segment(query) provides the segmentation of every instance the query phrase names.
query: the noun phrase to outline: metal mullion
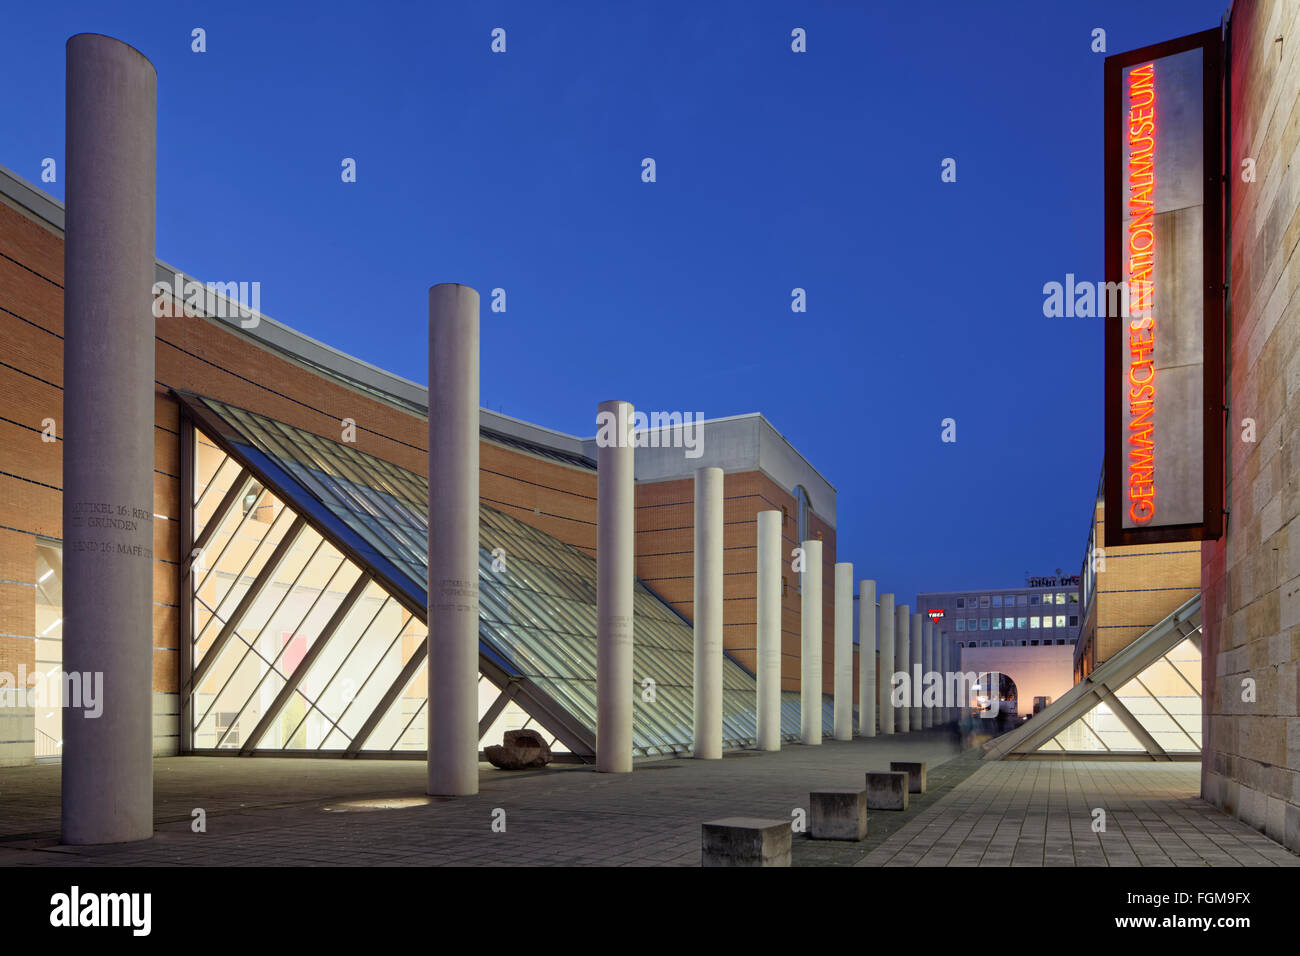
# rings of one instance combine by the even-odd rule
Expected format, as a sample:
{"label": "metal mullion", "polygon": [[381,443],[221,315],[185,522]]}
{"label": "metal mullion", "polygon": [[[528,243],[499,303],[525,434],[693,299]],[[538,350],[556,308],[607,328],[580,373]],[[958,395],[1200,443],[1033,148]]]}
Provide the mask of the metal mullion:
{"label": "metal mullion", "polygon": [[[277,666],[289,645],[288,641],[270,658],[257,649],[256,644],[260,641],[271,621],[269,617],[251,638],[245,638],[236,631],[236,635],[247,644],[248,649],[222,687],[222,692],[246,658],[249,650],[267,665],[267,671],[257,681],[243,704],[238,708],[236,721],[242,715],[256,695],[259,689],[272,672],[287,680],[287,675],[282,674]],[[295,634],[329,590],[330,586],[343,568],[352,564],[345,557],[341,556],[339,564],[299,620],[290,631],[291,635]],[[218,749],[234,724],[216,741]]]}
{"label": "metal mullion", "polygon": [[1197,698],[1203,700],[1202,694],[1199,688],[1192,684],[1173,661],[1169,659],[1167,654],[1161,657],[1190,689]]}
{"label": "metal mullion", "polygon": [[[205,549],[213,536],[242,496],[245,489],[252,476],[248,469],[241,468],[235,479],[199,535],[184,555],[181,564],[183,569],[188,570],[193,564],[197,555]],[[196,515],[198,506],[197,502],[190,514]]]}
{"label": "metal mullion", "polygon": [[[209,608],[212,612],[214,617],[221,619],[224,627],[232,619],[237,616],[239,605],[236,606],[236,611],[231,613],[230,618],[221,618],[218,612],[219,608],[223,605],[261,550],[266,541],[279,523],[285,514],[296,514],[290,509],[284,508],[280,513],[267,528],[250,553],[248,558],[238,572],[234,574],[230,585],[216,602],[216,608],[213,608],[204,601],[204,606]],[[230,541],[228,541],[226,547],[235,540],[236,535],[232,534]],[[216,569],[216,562],[209,571],[209,574]],[[223,548],[218,560],[224,556],[225,548]],[[194,638],[196,641],[202,637],[202,632]],[[196,594],[202,587],[201,583],[196,590]],[[256,508],[255,507],[249,511],[251,515]],[[205,626],[204,633],[208,629]],[[206,577],[203,583],[206,583]],[[254,581],[258,579],[255,576]]]}
{"label": "metal mullion", "polygon": [[[330,675],[323,685],[318,700],[326,694],[357,650],[367,634],[392,599],[388,594],[384,599],[370,620],[357,636],[340,663]],[[353,701],[349,701],[339,713],[337,719],[330,718],[317,704],[313,703],[313,708],[319,710],[350,742],[352,738],[341,726],[343,718]],[[324,749],[323,741],[321,746],[314,749]]]}
{"label": "metal mullion", "polygon": [[[262,490],[254,500],[254,504],[244,513],[231,533],[230,537],[220,550],[209,568],[197,585],[197,589],[201,590],[206,584],[208,579],[215,571],[230,546],[236,539],[247,523],[252,520],[252,515],[259,509],[262,498],[268,493],[264,485]],[[237,581],[261,545],[261,538],[257,544],[252,553],[235,579]],[[274,522],[261,537],[263,540],[273,527]]]}
{"label": "metal mullion", "polygon": [[[499,694],[479,721],[478,737],[480,744],[484,736],[490,729],[509,703],[518,693],[518,684],[510,681],[505,688],[499,689]],[[483,676],[482,680],[489,680]]]}
{"label": "metal mullion", "polygon": [[[181,553],[192,555],[194,551],[194,525],[198,506],[194,494],[196,454],[195,447],[195,432],[191,419],[182,407],[179,416],[179,452],[180,488],[186,503],[179,511]],[[178,642],[180,675],[187,674],[192,666],[194,618],[194,585],[192,564],[181,563],[178,567],[178,595],[180,611]],[[189,725],[192,697],[182,694],[178,699],[179,721],[178,751],[184,753],[192,749],[193,736]],[[223,458],[204,491],[209,490],[229,456],[223,452]]]}
{"label": "metal mullion", "polygon": [[238,622],[260,595],[266,584],[273,576],[307,522],[300,516],[295,516],[295,520],[282,538],[265,565],[237,606],[229,621],[225,624],[203,660],[198,662],[190,678],[188,691],[198,686],[236,628]]}
{"label": "metal mullion", "polygon": [[370,715],[362,725],[352,743],[348,748],[348,752],[355,752],[359,750],[397,698],[412,680],[427,655],[428,636],[416,647],[410,659],[403,667]]}
{"label": "metal mullion", "polygon": [[[351,740],[352,736],[342,729],[341,724],[362,690],[366,687],[369,681],[397,640],[399,640],[408,621],[404,621],[395,636],[381,653],[367,675],[366,679],[359,684],[357,694],[345,704],[338,716],[337,723],[340,731]],[[349,659],[384,610],[390,602],[396,603],[391,596],[386,594],[383,602],[372,619],[361,633],[346,657],[344,663]],[[328,680],[322,692],[329,689],[342,671],[342,662]]]}
{"label": "metal mullion", "polygon": [[[222,454],[222,458],[206,482],[203,492],[195,499],[192,486],[188,495],[190,506],[196,513],[213,487],[225,464],[231,460],[230,455],[213,443],[212,447]],[[191,467],[195,467],[192,462]]]}
{"label": "metal mullion", "polygon": [[[1180,721],[1168,710],[1160,700],[1140,678],[1135,676],[1133,680],[1137,682],[1146,692],[1173,724],[1175,728],[1185,736],[1191,744],[1199,750],[1200,746],[1196,742],[1182,725]],[[1165,661],[1176,672],[1177,668],[1173,666],[1172,662]]]}
{"label": "metal mullion", "polygon": [[1168,759],[1168,755],[1161,746],[1122,701],[1115,692],[1106,687],[1107,695],[1105,699],[1106,704],[1150,755],[1157,757]]}
{"label": "metal mullion", "polygon": [[[299,570],[292,580],[287,586],[284,593],[277,602],[275,607],[257,632],[251,639],[247,639],[238,634],[238,630],[234,633],[247,644],[248,648],[265,662],[269,668],[273,668],[273,662],[266,659],[266,657],[256,650],[256,644],[261,638],[270,624],[302,578],[306,571],[314,560],[325,543],[324,539],[320,538],[308,559]],[[242,715],[243,711],[256,693],[258,688],[267,675],[263,675],[257,682],[252,693],[239,710],[237,714]],[[247,650],[235,668],[237,670],[247,656]],[[220,742],[226,737],[224,733],[220,741],[219,739],[216,746],[220,746]],[[227,685],[223,684],[222,691]],[[220,696],[220,690],[216,696]],[[214,704],[217,697],[214,697]]]}
{"label": "metal mullion", "polygon": [[[363,571],[315,639],[302,660],[292,674],[285,677],[285,683],[251,733],[240,753],[248,754],[254,749],[254,741],[260,740],[266,730],[285,705],[333,636],[371,583],[371,578]],[[259,681],[249,698],[250,703],[263,681]],[[277,663],[288,646],[287,642],[277,656]],[[297,728],[287,736],[291,739]]]}
{"label": "metal mullion", "polygon": [[421,703],[412,713],[396,736],[392,745],[388,747],[386,752],[394,752],[404,736],[420,714],[423,709],[429,706],[429,701],[427,695]]}

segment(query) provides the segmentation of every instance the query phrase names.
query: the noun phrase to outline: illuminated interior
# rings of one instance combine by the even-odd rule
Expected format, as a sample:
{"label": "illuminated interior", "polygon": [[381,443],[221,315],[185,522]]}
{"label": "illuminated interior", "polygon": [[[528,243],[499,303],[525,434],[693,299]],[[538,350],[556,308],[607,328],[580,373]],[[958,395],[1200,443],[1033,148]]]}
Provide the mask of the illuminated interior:
{"label": "illuminated interior", "polygon": [[[184,697],[191,751],[214,753],[314,751],[324,754],[423,755],[427,745],[425,642],[427,483],[420,476],[342,443],[209,399],[180,395],[193,423],[193,526],[190,532],[188,651]],[[537,728],[556,751],[586,757],[595,751],[596,564],[592,557],[495,508],[480,505],[480,747],[500,742],[505,729]],[[642,756],[689,752],[692,739],[692,626],[638,581],[635,592],[633,752]],[[724,746],[743,747],[755,742],[755,678],[728,656],[724,661]],[[783,736],[798,739],[799,694],[786,691],[782,703]],[[823,725],[832,726],[831,701],[823,698]]]}

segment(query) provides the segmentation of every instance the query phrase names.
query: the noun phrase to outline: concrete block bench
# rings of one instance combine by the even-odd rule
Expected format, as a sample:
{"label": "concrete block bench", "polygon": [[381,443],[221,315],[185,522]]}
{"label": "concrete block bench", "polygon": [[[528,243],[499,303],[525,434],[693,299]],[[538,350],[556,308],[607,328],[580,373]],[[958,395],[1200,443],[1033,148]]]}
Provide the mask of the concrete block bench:
{"label": "concrete block bench", "polygon": [[744,817],[729,817],[702,824],[701,867],[728,867],[791,866],[792,827],[790,821]]}
{"label": "concrete block bench", "polygon": [[812,839],[860,841],[866,838],[868,827],[866,790],[843,787],[810,792],[809,835]]}
{"label": "concrete block bench", "polygon": [[905,811],[908,806],[908,774],[904,772],[882,771],[865,773],[867,806],[869,810],[894,810]]}
{"label": "concrete block bench", "polygon": [[895,761],[890,763],[890,770],[906,772],[909,776],[909,793],[926,793],[926,762],[903,762]]}

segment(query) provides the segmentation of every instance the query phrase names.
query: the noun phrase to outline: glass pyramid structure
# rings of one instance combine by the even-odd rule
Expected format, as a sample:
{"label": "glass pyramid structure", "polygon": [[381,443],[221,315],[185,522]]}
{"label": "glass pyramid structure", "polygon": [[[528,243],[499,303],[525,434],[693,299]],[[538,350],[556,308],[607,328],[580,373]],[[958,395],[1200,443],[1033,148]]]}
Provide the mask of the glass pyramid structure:
{"label": "glass pyramid structure", "polygon": [[[185,414],[185,467],[194,505],[183,530],[183,574],[182,707],[187,750],[198,753],[315,753],[323,755],[423,755],[427,745],[426,602],[427,483],[421,476],[343,443],[210,398],[178,392]],[[499,742],[505,729],[538,728],[556,751],[589,758],[595,743],[596,568],[594,558],[498,508],[480,504],[480,746]],[[692,626],[638,580],[634,600],[634,751],[643,756],[689,752],[692,738]],[[734,749],[755,740],[755,677],[730,657],[724,659],[724,743]],[[799,727],[799,694],[786,691],[782,704],[783,736],[796,740]],[[831,702],[823,699],[823,725],[832,723]]]}

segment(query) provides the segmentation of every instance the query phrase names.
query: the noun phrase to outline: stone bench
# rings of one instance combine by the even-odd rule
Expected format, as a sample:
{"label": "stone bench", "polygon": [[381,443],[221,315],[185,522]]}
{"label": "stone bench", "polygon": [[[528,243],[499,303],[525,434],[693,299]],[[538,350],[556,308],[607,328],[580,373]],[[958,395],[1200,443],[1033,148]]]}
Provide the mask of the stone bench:
{"label": "stone bench", "polygon": [[908,774],[904,772],[884,771],[866,772],[866,801],[869,810],[896,810],[905,811],[908,807]]}
{"label": "stone bench", "polygon": [[926,793],[926,762],[906,762],[892,761],[889,770],[905,772],[909,775],[909,793]]}
{"label": "stone bench", "polygon": [[810,792],[809,835],[811,839],[860,841],[866,838],[868,827],[866,790],[841,787]]}
{"label": "stone bench", "polygon": [[702,824],[701,867],[728,867],[791,866],[792,827],[790,821],[744,817],[729,817]]}

